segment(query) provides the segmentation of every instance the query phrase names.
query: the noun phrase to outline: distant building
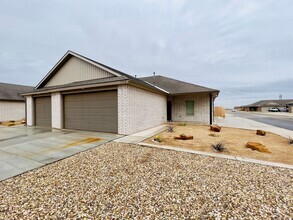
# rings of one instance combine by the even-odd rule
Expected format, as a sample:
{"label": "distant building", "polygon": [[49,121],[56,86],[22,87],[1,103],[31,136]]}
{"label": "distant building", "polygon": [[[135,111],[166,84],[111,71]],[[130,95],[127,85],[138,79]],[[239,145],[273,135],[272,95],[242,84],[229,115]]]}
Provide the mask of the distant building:
{"label": "distant building", "polygon": [[285,111],[287,110],[292,113],[293,113],[293,99],[284,99],[280,100],[280,99],[278,100],[261,100],[257,102],[248,105],[240,106],[235,106],[234,108],[241,111],[253,111],[264,112],[268,112],[270,108],[277,108],[281,111]]}
{"label": "distant building", "polygon": [[0,121],[19,120],[24,119],[25,117],[25,98],[20,95],[20,93],[31,91],[34,87],[12,84],[4,83],[0,83]]}

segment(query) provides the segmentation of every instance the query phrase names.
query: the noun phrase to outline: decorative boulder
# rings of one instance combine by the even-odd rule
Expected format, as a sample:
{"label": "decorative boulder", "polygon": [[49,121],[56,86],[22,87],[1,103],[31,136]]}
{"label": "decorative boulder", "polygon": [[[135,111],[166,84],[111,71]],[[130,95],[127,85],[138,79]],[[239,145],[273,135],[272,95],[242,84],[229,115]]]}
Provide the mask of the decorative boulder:
{"label": "decorative boulder", "polygon": [[193,136],[187,136],[183,134],[179,135],[181,136],[175,136],[174,139],[187,140],[193,139]]}
{"label": "decorative boulder", "polygon": [[216,125],[211,125],[210,128],[211,131],[216,132],[220,132],[221,131],[221,127]]}
{"label": "decorative boulder", "polygon": [[266,131],[261,130],[257,130],[256,133],[257,135],[264,136],[266,135]]}
{"label": "decorative boulder", "polygon": [[246,148],[251,148],[249,149],[255,150],[261,152],[267,153],[271,153],[267,147],[259,143],[255,142],[249,142],[246,144]]}

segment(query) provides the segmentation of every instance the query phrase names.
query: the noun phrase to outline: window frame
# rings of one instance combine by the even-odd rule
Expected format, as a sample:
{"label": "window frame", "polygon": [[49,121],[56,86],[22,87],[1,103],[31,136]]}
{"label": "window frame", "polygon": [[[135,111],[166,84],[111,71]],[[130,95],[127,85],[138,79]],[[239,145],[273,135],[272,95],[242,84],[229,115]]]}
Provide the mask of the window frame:
{"label": "window frame", "polygon": [[[194,116],[194,109],[195,105],[194,100],[187,100],[185,101],[186,109],[186,115],[189,116]],[[191,107],[192,104],[192,109]],[[191,112],[192,110],[192,114]]]}

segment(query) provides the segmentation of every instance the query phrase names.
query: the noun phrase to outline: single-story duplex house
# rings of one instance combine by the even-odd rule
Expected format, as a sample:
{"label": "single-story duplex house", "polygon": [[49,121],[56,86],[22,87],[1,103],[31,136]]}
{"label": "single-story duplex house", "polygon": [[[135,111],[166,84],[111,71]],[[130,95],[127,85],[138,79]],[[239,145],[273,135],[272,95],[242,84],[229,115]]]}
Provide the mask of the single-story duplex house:
{"label": "single-story duplex house", "polygon": [[19,85],[6,83],[0,83],[0,121],[20,120],[25,118],[25,98],[20,95],[22,93],[30,91],[34,88],[30,86]]}
{"label": "single-story duplex house", "polygon": [[188,83],[165,77],[156,75],[139,79],[71,51],[68,51],[57,63],[32,91],[24,94],[26,100],[27,126],[35,126],[50,127],[60,129],[70,129],[96,131],[116,133],[121,134],[129,134],[159,125],[168,121],[180,121],[195,122],[203,124],[213,124],[213,107],[215,98],[220,94],[218,90],[208,88]]}
{"label": "single-story duplex house", "polygon": [[289,105],[293,103],[293,99],[280,99],[278,100],[261,100],[251,104],[238,107],[239,110],[246,111],[255,111],[264,112],[268,112],[270,108],[278,108],[281,110],[279,111],[286,110],[288,107],[290,112],[290,110]]}

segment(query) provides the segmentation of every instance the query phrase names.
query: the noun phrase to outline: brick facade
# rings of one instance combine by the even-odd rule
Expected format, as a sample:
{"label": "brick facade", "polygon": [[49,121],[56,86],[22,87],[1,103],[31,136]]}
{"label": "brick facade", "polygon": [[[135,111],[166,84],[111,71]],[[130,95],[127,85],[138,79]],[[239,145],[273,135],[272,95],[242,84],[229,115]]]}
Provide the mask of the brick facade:
{"label": "brick facade", "polygon": [[26,122],[28,126],[33,126],[34,124],[34,100],[32,96],[26,96]]}
{"label": "brick facade", "polygon": [[166,96],[144,90],[142,89],[127,85],[122,85],[118,87],[118,134],[129,134],[133,133],[162,124],[162,123],[166,122],[166,118],[167,100]]}
{"label": "brick facade", "polygon": [[7,101],[0,101],[0,121],[19,120],[25,118],[25,102]]}
{"label": "brick facade", "polygon": [[[176,121],[195,122],[205,124],[209,124],[210,122],[210,95],[206,93],[202,93],[204,94],[185,95],[175,96],[169,98],[168,100],[173,102],[172,103],[172,121]],[[194,101],[194,115],[190,116],[186,114],[186,101]]]}
{"label": "brick facade", "polygon": [[62,129],[63,127],[63,101],[62,96],[60,92],[55,92],[57,93],[52,93],[51,97],[52,107],[52,128]]}

